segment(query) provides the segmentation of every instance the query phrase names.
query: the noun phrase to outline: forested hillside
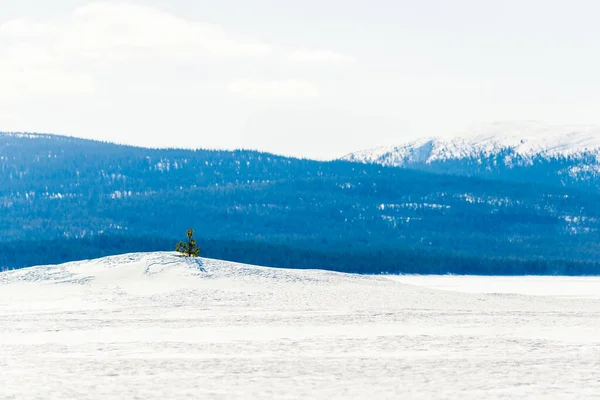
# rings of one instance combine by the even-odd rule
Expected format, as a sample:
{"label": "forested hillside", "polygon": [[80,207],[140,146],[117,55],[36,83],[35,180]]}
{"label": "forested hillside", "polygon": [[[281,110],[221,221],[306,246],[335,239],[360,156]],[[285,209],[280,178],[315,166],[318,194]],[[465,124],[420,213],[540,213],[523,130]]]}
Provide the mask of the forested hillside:
{"label": "forested hillside", "polygon": [[194,228],[204,256],[271,266],[330,269],[367,273],[387,272],[516,274],[533,273],[599,274],[600,238],[600,196],[594,193],[538,184],[515,183],[447,175],[343,161],[325,162],[288,158],[251,151],[163,150],[139,148],[49,135],[0,134],[0,267],[10,268],[143,250],[171,250],[190,227]]}
{"label": "forested hillside", "polygon": [[600,128],[591,126],[554,126],[531,121],[516,123],[501,123],[485,124],[458,136],[419,139],[391,147],[383,147],[361,151],[347,155],[344,160],[416,169],[429,172],[478,177],[525,183],[535,183],[600,193]]}

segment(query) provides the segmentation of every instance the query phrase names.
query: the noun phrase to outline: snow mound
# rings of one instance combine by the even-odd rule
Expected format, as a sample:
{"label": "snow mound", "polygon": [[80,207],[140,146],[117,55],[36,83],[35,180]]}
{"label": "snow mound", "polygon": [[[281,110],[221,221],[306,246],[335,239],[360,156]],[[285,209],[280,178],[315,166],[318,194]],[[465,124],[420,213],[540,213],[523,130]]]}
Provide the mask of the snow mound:
{"label": "snow mound", "polygon": [[143,285],[158,281],[163,285],[175,284],[179,289],[183,286],[202,286],[205,280],[226,279],[249,282],[254,281],[301,282],[314,284],[334,282],[344,276],[346,280],[356,280],[357,276],[318,270],[313,270],[308,273],[304,270],[272,268],[204,258],[194,258],[182,257],[175,253],[167,252],[157,252],[155,253],[135,253],[67,263],[59,265],[41,266],[8,271],[0,275],[0,284],[30,283],[53,284],[76,284],[92,286],[121,285],[134,284]]}
{"label": "snow mound", "polygon": [[284,285],[320,287],[384,279],[316,270],[301,270],[270,268],[204,258],[186,258],[170,252],[138,253],[106,257],[101,259],[80,261],[57,265],[33,267],[0,273],[0,304],[13,304],[16,299],[26,302],[32,308],[53,308],[70,307],[76,303],[85,304],[89,307],[113,306],[119,303],[133,303],[150,300],[180,303],[185,302],[195,303],[211,301],[217,292],[256,293],[275,290],[285,294]]}
{"label": "snow mound", "polygon": [[[15,306],[15,299],[21,303],[17,306],[33,309],[56,309],[78,307],[91,308],[117,307],[150,302],[176,306],[185,305],[213,304],[217,301],[236,302],[244,298],[243,307],[258,307],[275,305],[279,308],[327,307],[330,302],[338,302],[343,297],[343,307],[358,309],[386,307],[389,302],[411,307],[421,307],[424,302],[439,308],[478,308],[480,299],[469,294],[404,283],[384,276],[370,276],[349,274],[320,270],[283,269],[257,266],[204,258],[185,258],[171,252],[153,253],[135,253],[49,266],[34,267],[0,273],[0,307],[4,305]],[[495,307],[541,308],[563,306],[554,304],[550,300],[533,300],[525,296],[518,296],[508,301],[494,299]]]}
{"label": "snow mound", "polygon": [[79,285],[97,288],[110,286],[135,287],[152,286],[153,282],[160,281],[160,286],[167,288],[185,282],[191,277],[207,273],[200,259],[184,258],[168,253],[139,253],[107,257],[102,259],[73,262],[59,265],[33,267],[10,271],[0,274],[0,284],[29,284],[36,283],[41,287],[52,285]]}

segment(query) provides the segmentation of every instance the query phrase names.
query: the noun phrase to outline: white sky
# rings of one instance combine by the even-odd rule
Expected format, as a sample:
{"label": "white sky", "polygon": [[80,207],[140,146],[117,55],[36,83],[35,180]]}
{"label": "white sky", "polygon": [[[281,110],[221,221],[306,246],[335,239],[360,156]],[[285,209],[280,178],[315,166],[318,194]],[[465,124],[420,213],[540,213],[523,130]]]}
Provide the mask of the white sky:
{"label": "white sky", "polygon": [[0,130],[48,132],[141,145],[216,148],[249,148],[307,157],[328,158],[371,147],[397,144],[422,135],[446,135],[476,123],[501,120],[537,120],[555,124],[600,124],[600,2],[593,0],[436,0],[306,0],[293,2],[280,0],[173,0],[94,2],[74,0],[0,0]]}

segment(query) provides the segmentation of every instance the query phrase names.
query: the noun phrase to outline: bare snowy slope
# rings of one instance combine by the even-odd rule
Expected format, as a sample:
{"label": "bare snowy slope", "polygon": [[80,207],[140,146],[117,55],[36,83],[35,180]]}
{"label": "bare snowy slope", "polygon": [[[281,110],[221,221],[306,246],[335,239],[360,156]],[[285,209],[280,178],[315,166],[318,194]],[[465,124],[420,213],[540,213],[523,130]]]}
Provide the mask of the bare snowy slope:
{"label": "bare snowy slope", "polygon": [[532,158],[539,155],[549,158],[575,156],[585,153],[592,153],[600,155],[600,127],[586,126],[549,126],[534,122],[522,123],[500,123],[478,126],[465,133],[449,138],[426,138],[413,141],[395,147],[382,147],[349,154],[345,159],[364,162],[375,162],[395,166],[401,166],[412,163],[429,163],[446,160],[485,157],[508,151],[514,156],[519,156],[525,158]]}
{"label": "bare snowy slope", "polygon": [[221,399],[308,398],[326,399],[471,398],[529,397],[533,398],[592,397],[600,393],[597,371],[600,367],[600,299],[564,298],[552,295],[530,296],[511,294],[462,293],[454,291],[409,285],[384,277],[358,276],[323,271],[274,269],[203,259],[201,263],[166,253],[146,253],[0,273],[0,398],[156,399],[203,398]]}
{"label": "bare snowy slope", "polygon": [[[343,158],[347,160],[365,163],[374,163],[390,166],[399,166],[457,174],[490,176],[504,178],[511,180],[528,180],[547,183],[554,182],[562,186],[583,181],[592,182],[592,187],[597,188],[597,180],[600,176],[600,127],[588,126],[550,126],[535,122],[523,122],[519,123],[499,123],[478,126],[466,132],[451,137],[427,138],[413,141],[393,147],[383,147],[357,152]],[[509,170],[535,170],[524,178]]]}

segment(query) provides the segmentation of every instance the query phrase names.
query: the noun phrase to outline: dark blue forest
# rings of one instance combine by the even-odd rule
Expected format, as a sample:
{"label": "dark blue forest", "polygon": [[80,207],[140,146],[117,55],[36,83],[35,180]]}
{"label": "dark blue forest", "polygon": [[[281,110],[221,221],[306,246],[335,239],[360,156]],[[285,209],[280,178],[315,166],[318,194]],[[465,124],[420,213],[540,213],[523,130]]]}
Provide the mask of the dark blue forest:
{"label": "dark blue forest", "polygon": [[268,266],[295,268],[318,268],[357,273],[553,274],[576,275],[600,274],[600,191],[544,182],[520,182],[512,179],[473,177],[339,161],[325,162],[291,158],[252,151],[229,151],[148,149],[49,135],[0,134],[0,268],[18,268],[138,251],[173,250],[188,228],[194,228],[203,256]]}

